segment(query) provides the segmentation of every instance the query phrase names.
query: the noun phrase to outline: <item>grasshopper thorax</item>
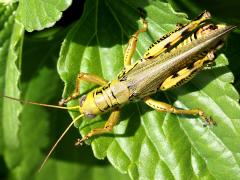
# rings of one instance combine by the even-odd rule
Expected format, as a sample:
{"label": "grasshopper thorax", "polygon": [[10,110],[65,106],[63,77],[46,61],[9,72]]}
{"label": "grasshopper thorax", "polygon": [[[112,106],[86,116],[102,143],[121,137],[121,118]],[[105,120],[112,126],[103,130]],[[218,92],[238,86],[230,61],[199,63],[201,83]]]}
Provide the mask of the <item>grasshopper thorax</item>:
{"label": "grasshopper thorax", "polygon": [[87,117],[92,118],[98,115],[116,108],[128,102],[130,96],[130,92],[126,82],[117,80],[114,80],[102,86],[96,89],[95,89],[87,94],[82,96],[79,100],[79,102],[80,112],[86,116]]}

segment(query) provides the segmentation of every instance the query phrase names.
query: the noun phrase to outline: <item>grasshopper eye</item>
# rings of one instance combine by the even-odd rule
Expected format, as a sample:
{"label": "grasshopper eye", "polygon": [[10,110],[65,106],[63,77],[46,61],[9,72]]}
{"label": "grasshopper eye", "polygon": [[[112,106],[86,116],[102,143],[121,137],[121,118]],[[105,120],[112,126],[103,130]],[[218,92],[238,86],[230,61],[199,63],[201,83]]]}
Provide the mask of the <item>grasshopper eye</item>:
{"label": "grasshopper eye", "polygon": [[86,99],[86,95],[84,95],[80,97],[79,102],[81,108],[83,104],[83,103]]}

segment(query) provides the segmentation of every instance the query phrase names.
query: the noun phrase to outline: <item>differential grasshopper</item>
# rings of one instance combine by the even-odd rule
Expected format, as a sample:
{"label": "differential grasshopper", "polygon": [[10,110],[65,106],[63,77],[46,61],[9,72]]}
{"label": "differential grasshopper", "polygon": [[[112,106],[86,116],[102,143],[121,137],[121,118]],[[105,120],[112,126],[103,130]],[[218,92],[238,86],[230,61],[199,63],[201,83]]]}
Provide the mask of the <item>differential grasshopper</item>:
{"label": "differential grasshopper", "polygon": [[[75,121],[82,117],[93,118],[98,115],[111,111],[111,113],[104,127],[100,128],[94,129],[81,139],[77,140],[76,145],[80,145],[86,140],[94,136],[110,132],[117,123],[119,119],[121,107],[128,103],[142,100],[149,106],[158,111],[163,112],[168,112],[176,114],[199,116],[203,121],[205,125],[213,125],[217,124],[200,109],[188,109],[190,110],[179,109],[171,105],[152,99],[150,96],[158,91],[165,91],[175,87],[180,86],[187,82],[205,67],[214,63],[215,55],[216,50],[222,47],[226,35],[236,27],[222,24],[214,24],[207,22],[211,17],[210,12],[204,11],[199,17],[187,24],[179,26],[177,29],[165,35],[151,45],[148,50],[144,53],[143,57],[136,62],[132,64],[131,60],[135,50],[139,34],[146,32],[148,28],[148,24],[146,20],[142,18],[143,27],[133,34],[128,43],[124,57],[124,68],[115,79],[109,82],[96,75],[82,72],[78,74],[74,92],[68,97],[60,101],[58,106],[39,104],[41,105],[71,110],[76,109],[80,111],[80,115],[73,120],[73,121],[54,145],[42,165],[42,167],[55,147]],[[87,81],[101,86],[83,95],[79,99],[79,105],[71,107],[59,107],[80,96],[80,87],[81,81]]]}
{"label": "differential grasshopper", "polygon": [[78,97],[80,93],[79,88],[81,80],[86,81],[100,85],[100,87],[95,89],[88,93],[80,97],[78,109],[85,117],[92,118],[105,112],[112,111],[110,116],[103,128],[94,129],[81,139],[76,142],[76,145],[80,145],[86,140],[96,135],[100,135],[104,133],[110,132],[119,120],[120,110],[122,106],[129,102],[143,100],[149,106],[158,111],[179,114],[198,116],[202,119],[205,125],[214,125],[215,123],[212,119],[205,114],[202,110],[196,109],[187,110],[179,109],[163,102],[152,99],[150,96],[158,91],[164,91],[182,85],[188,81],[198,72],[208,65],[213,64],[215,57],[215,51],[223,45],[223,41],[227,33],[236,27],[222,24],[212,24],[207,22],[211,17],[210,12],[204,11],[200,16],[188,24],[180,26],[175,30],[165,35],[151,45],[140,60],[131,65],[131,60],[136,47],[138,35],[143,32],[147,31],[148,24],[146,20],[142,17],[143,28],[134,33],[129,41],[124,58],[124,68],[115,79],[109,82],[95,75],[87,73],[79,73],[76,82],[76,87],[72,95],[60,101],[60,106]]}

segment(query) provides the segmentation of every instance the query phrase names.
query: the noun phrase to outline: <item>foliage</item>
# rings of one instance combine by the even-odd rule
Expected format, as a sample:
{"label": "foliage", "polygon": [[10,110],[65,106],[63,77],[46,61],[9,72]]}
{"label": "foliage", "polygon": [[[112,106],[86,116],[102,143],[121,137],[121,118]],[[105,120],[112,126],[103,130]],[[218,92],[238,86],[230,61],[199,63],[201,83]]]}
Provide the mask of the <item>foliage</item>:
{"label": "foliage", "polygon": [[[67,112],[24,104],[6,99],[0,99],[0,177],[7,179],[42,179],[46,178],[59,179],[128,179],[238,179],[240,175],[240,134],[239,77],[240,67],[239,56],[239,34],[237,29],[229,38],[224,49],[220,52],[215,65],[212,69],[203,71],[190,82],[183,86],[165,93],[156,93],[155,98],[185,109],[196,108],[201,108],[218,123],[217,127],[204,128],[201,121],[197,118],[156,112],[141,102],[129,104],[122,108],[121,121],[114,129],[113,133],[91,139],[87,143],[92,145],[78,148],[73,147],[74,141],[79,135],[73,128],[62,141],[41,172],[36,174],[37,169],[51,146],[70,122]],[[90,72],[101,76],[108,80],[112,80],[123,67],[123,57],[128,39],[141,25],[137,8],[140,7],[146,9],[149,26],[148,32],[141,34],[133,60],[137,60],[154,40],[175,28],[177,23],[184,23],[188,21],[186,14],[180,12],[187,12],[192,19],[203,10],[211,7],[211,3],[207,2],[201,5],[191,0],[171,1],[135,0],[89,0],[85,2],[77,2],[69,0],[50,0],[46,1],[32,0],[19,0],[19,2],[3,1],[0,7],[0,94],[43,103],[56,104],[61,96],[65,97],[73,91],[76,75],[80,72]],[[76,125],[82,136],[94,128],[103,126],[109,114],[105,114],[92,120],[84,119]],[[231,9],[222,2],[221,6],[225,6],[224,19],[220,7],[212,11],[214,19],[238,24],[238,13],[236,8]],[[81,93],[85,93],[96,86],[84,82],[81,87]],[[73,8],[85,4],[82,16],[79,10]],[[70,112],[72,118],[79,114]],[[232,0],[228,4],[240,4]],[[77,17],[73,17],[74,12],[78,12]],[[69,104],[77,104],[78,100]],[[73,23],[67,21],[75,19]],[[24,33],[24,29],[31,33]]]}

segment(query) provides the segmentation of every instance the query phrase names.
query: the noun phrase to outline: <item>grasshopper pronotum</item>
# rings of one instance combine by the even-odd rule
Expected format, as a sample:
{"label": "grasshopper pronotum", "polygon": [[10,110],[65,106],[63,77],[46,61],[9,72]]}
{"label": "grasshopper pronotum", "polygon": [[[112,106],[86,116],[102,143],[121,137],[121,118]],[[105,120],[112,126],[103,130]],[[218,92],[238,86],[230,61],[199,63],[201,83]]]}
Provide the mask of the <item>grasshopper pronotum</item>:
{"label": "grasshopper pronotum", "polygon": [[[81,139],[76,142],[76,145],[80,145],[86,140],[96,135],[100,135],[104,133],[110,132],[119,120],[120,110],[123,105],[132,101],[142,100],[148,105],[158,111],[179,114],[199,116],[204,121],[205,125],[214,125],[215,123],[210,117],[206,116],[204,112],[198,109],[183,110],[162,102],[153,99],[149,96],[159,91],[164,91],[174,87],[180,86],[190,80],[193,76],[207,65],[212,64],[215,58],[215,51],[223,45],[223,41],[226,36],[236,26],[229,26],[222,24],[215,25],[207,22],[211,17],[209,12],[204,11],[199,17],[187,24],[179,27],[175,30],[165,35],[151,45],[140,60],[133,64],[130,63],[135,50],[138,36],[141,33],[147,31],[148,25],[146,20],[142,17],[143,27],[134,33],[130,39],[124,57],[124,68],[115,79],[109,82],[95,75],[87,73],[79,73],[76,80],[75,90],[70,96],[60,101],[59,106],[50,105],[28,102],[28,103],[71,110],[76,109],[80,110],[80,115],[73,120],[73,121],[54,145],[42,165],[42,167],[55,147],[75,121],[84,116],[91,118],[106,112],[111,111],[109,118],[103,128],[94,129]],[[68,102],[79,97],[80,93],[79,85],[82,80],[100,85],[101,86],[80,97],[78,106],[70,107],[60,107]]]}

